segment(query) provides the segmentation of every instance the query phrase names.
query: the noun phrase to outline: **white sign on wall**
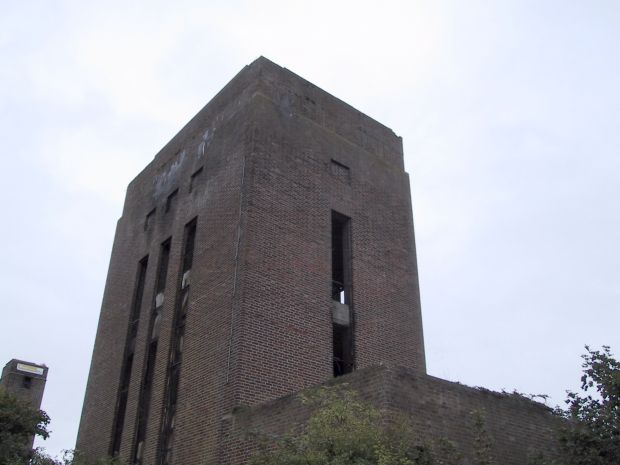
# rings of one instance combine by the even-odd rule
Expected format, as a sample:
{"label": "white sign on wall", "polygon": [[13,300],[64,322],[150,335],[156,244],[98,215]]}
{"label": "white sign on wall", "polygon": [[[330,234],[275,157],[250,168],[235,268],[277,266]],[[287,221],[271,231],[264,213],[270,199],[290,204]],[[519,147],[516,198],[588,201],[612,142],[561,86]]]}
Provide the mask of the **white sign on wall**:
{"label": "white sign on wall", "polygon": [[44,369],[43,368],[25,364],[19,363],[17,365],[17,370],[30,373],[39,375],[43,375],[44,371]]}

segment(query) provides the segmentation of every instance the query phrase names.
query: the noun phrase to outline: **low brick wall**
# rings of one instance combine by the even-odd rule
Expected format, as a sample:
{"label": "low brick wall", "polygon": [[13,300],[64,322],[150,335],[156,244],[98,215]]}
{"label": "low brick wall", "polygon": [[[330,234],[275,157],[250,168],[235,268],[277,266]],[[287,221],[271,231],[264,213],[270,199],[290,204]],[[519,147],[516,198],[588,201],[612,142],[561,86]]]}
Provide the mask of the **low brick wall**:
{"label": "low brick wall", "polygon": [[[561,423],[548,407],[517,395],[494,392],[443,380],[401,367],[374,366],[331,381],[325,385],[343,385],[358,392],[361,398],[380,409],[387,416],[406,416],[421,440],[433,444],[442,439],[451,441],[463,455],[467,464],[472,461],[474,452],[473,448],[476,432],[474,426],[474,412],[480,412],[485,420],[485,427],[491,442],[492,454],[497,465],[526,465],[531,457],[540,451],[547,452],[555,448],[554,430]],[[224,440],[221,451],[220,464],[240,465],[248,462],[257,445],[246,435],[251,431],[277,436],[302,426],[312,414],[311,408],[300,403],[298,393],[250,408],[240,408],[223,419]]]}

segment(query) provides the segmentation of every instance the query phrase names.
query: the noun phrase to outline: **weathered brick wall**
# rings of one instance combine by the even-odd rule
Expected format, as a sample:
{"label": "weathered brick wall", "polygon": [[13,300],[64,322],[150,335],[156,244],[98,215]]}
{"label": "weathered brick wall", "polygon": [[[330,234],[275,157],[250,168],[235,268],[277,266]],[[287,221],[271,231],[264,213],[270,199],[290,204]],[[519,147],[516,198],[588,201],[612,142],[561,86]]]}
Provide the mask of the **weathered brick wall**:
{"label": "weathered brick wall", "polygon": [[[505,465],[525,465],[536,452],[549,452],[554,450],[556,444],[554,433],[561,421],[552,415],[551,410],[543,405],[520,396],[489,391],[470,387],[432,377],[404,367],[374,366],[326,383],[357,391],[364,401],[381,409],[385,418],[406,417],[419,441],[437,450],[439,440],[450,440],[463,455],[466,463],[473,463],[474,453],[473,445],[477,432],[473,425],[473,412],[481,412],[492,447],[491,452],[496,464]],[[311,408],[301,403],[297,393],[255,407],[236,410],[227,420],[231,432],[227,439],[228,450],[220,464],[233,465],[246,464],[256,449],[256,443],[248,433],[256,432],[276,437],[299,429],[308,419],[312,413]]]}
{"label": "weathered brick wall", "polygon": [[[354,347],[356,367],[361,368],[383,362],[394,363],[425,371],[417,273],[408,177],[403,168],[401,140],[388,129],[292,73],[266,62],[261,67],[261,78],[252,107],[255,130],[252,153],[247,162],[248,185],[244,231],[243,301],[239,327],[234,327],[241,344],[236,361],[237,399],[240,404],[249,405],[281,396],[332,377],[331,270],[331,211],[335,210],[351,218],[352,238],[352,295],[354,318]],[[348,168],[348,178],[334,173],[332,159]]]}
{"label": "weathered brick wall", "polygon": [[[170,259],[154,377],[144,459],[145,464],[155,463],[164,397],[173,311],[178,287],[183,231],[185,224],[197,216],[197,232],[181,381],[177,430],[179,456],[178,463],[188,463],[182,454],[191,454],[198,463],[206,450],[213,450],[222,409],[228,409],[225,370],[231,308],[235,247],[234,236],[238,218],[243,158],[248,151],[249,121],[241,110],[245,109],[256,79],[254,70],[246,69],[213,99],[155,158],[129,186],[122,216],[118,223],[107,280],[76,447],[91,461],[108,454],[112,435],[113,420],[138,263],[144,256],[150,255],[143,298],[120,454],[122,458],[129,459],[134,436],[140,383],[143,376],[149,317],[152,309],[160,243],[172,237]],[[166,211],[167,198],[177,188],[178,193],[170,209]],[[202,167],[204,171],[195,179],[190,193],[192,175]],[[155,213],[145,229],[146,217],[154,208]]]}
{"label": "weathered brick wall", "polygon": [[[155,464],[165,393],[173,314],[180,277],[183,229],[187,222],[197,217],[197,232],[180,380],[173,463],[216,463],[227,450],[219,446],[229,432],[225,418],[236,407],[271,400],[327,380],[332,376],[331,270],[331,210],[351,217],[355,362],[359,369],[387,361],[424,372],[424,354],[409,185],[403,166],[401,141],[392,131],[288,71],[262,58],[240,72],[216,97],[173,138],[129,186],[122,217],[118,222],[76,446],[91,460],[109,453],[138,262],[149,255],[120,451],[121,458],[129,460],[135,436],[140,385],[144,375],[149,326],[161,243],[172,237],[167,281],[145,446],[144,464]],[[332,159],[349,168],[343,172],[334,171]],[[167,197],[177,189],[176,197],[167,210]],[[202,172],[192,184],[192,175],[202,168]]]}
{"label": "weathered brick wall", "polygon": [[[0,384],[6,391],[12,395],[28,402],[35,408],[40,410],[47,377],[48,367],[19,360],[13,359],[4,366],[0,380]],[[35,373],[18,369],[18,364],[26,365],[27,369],[35,368],[41,371],[41,373]],[[25,377],[30,379],[26,384],[24,381]]]}

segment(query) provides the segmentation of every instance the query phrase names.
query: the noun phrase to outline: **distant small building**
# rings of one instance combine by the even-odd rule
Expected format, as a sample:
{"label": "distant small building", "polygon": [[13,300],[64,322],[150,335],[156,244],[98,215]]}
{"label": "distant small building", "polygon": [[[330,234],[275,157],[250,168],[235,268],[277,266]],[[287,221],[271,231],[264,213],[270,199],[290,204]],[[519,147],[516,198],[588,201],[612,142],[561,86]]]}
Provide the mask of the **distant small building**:
{"label": "distant small building", "polygon": [[[5,366],[2,371],[2,375],[0,379],[0,385],[10,394],[20,399],[29,402],[35,409],[40,409],[47,378],[48,368],[47,366],[15,359],[11,359]],[[31,447],[35,437],[33,437],[29,446]]]}

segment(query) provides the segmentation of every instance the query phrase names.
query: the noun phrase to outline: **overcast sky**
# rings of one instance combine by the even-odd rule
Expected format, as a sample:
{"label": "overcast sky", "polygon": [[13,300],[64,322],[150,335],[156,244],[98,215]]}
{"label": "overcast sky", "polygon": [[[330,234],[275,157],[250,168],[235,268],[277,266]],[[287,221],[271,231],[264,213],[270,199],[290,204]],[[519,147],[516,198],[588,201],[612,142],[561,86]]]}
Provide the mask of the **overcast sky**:
{"label": "overcast sky", "polygon": [[616,0],[505,0],[311,1],[154,1],[146,2],[0,1],[0,136],[3,173],[0,273],[0,365],[15,357],[50,366],[43,407],[52,417],[52,438],[37,442],[53,453],[74,446],[116,220],[120,216],[126,185],[158,151],[242,67],[262,55],[291,70],[393,129],[404,140],[407,171],[411,177],[428,369],[431,374],[471,385],[552,395],[551,406],[563,401],[565,388],[577,389],[583,345],[610,345],[617,355],[620,341],[620,3]]}

